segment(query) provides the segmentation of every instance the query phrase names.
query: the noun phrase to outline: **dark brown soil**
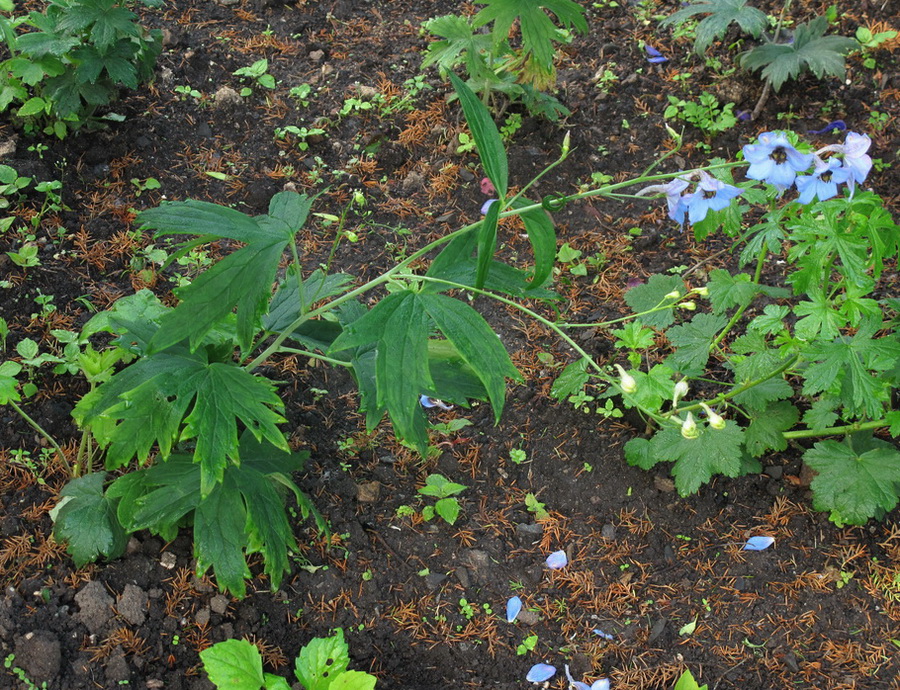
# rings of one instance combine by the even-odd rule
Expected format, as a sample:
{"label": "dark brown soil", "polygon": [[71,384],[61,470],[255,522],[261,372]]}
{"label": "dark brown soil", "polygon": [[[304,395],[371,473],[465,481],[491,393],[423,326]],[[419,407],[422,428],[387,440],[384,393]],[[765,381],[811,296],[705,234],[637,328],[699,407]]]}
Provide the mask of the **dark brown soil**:
{"label": "dark brown soil", "polygon": [[[664,469],[652,474],[625,465],[620,447],[640,429],[551,400],[549,386],[570,355],[549,332],[483,300],[477,300],[528,381],[512,388],[499,426],[485,407],[433,413],[436,420],[467,418],[472,425],[439,440],[440,457],[425,462],[394,442],[388,425],[367,436],[348,375],[287,357],[272,364],[287,406],[292,443],[312,453],[307,473],[298,479],[334,527],[330,543],[298,520],[301,547],[291,574],[277,593],[259,576],[241,602],[218,594],[213,580],[196,578],[189,536],[169,543],[138,533],[122,559],[76,569],[51,535],[49,512],[65,479],[58,467],[38,461],[42,441],[10,408],[0,408],[0,646],[34,683],[55,690],[90,688],[211,688],[199,667],[198,651],[225,638],[245,637],[260,644],[270,671],[288,675],[301,645],[343,627],[355,667],[378,675],[378,688],[421,690],[458,687],[523,688],[530,665],[544,660],[561,670],[549,687],[564,689],[563,663],[579,678],[611,677],[613,689],[668,689],[686,667],[713,690],[900,688],[900,534],[896,511],[867,527],[839,530],[811,507],[797,448],[764,458],[765,473],[733,480],[717,479],[695,496],[680,499]],[[163,200],[192,198],[227,203],[255,215],[286,185],[321,195],[313,211],[339,215],[357,189],[368,203],[347,216],[360,241],[339,246],[332,267],[368,279],[424,243],[479,216],[482,176],[475,153],[457,154],[460,108],[444,101],[449,87],[429,70],[424,88],[403,108],[404,80],[416,78],[427,41],[418,28],[430,16],[474,9],[468,4],[414,0],[383,2],[246,0],[225,6],[210,0],[183,0],[144,15],[167,36],[154,83],[113,104],[125,121],[61,141],[28,139],[4,123],[0,139],[15,138],[16,150],[1,161],[40,180],[61,179],[67,209],[42,220],[40,266],[23,271],[5,257],[22,242],[13,232],[0,237],[0,278],[14,285],[0,291],[0,314],[10,325],[4,358],[27,336],[51,346],[50,329],[79,329],[96,309],[145,286],[168,298],[181,266],[159,273],[144,251],[153,241],[133,226],[135,212]],[[559,63],[559,95],[573,114],[556,126],[527,117],[510,145],[512,184],[521,186],[557,156],[566,131],[578,151],[538,185],[535,195],[570,192],[598,171],[624,179],[645,169],[668,145],[662,118],[669,94],[695,98],[704,90],[752,111],[762,84],[740,72],[723,77],[641,14],[641,6],[668,15],[674,2],[585,3],[592,33],[575,39]],[[702,164],[708,155],[730,158],[759,131],[787,127],[806,133],[839,118],[873,138],[873,155],[886,165],[868,181],[895,213],[900,185],[900,65],[895,42],[876,54],[878,69],[865,69],[858,54],[849,59],[846,82],[805,78],[772,95],[758,121],[745,121],[709,142],[689,126],[680,165]],[[556,284],[565,318],[590,322],[623,312],[622,292],[629,280],[714,257],[703,268],[731,265],[723,244],[679,235],[658,206],[597,201],[567,207],[556,216],[560,241],[608,261],[584,278],[561,272]],[[25,409],[72,452],[79,441],[69,413],[88,384],[44,371]],[[417,490],[432,471],[468,486],[456,526],[396,514],[401,505],[422,509]],[[279,84],[229,105],[213,99],[219,88],[243,86],[233,72],[265,56]],[[840,33],[882,22],[900,28],[892,0],[841,2]],[[302,235],[310,270],[328,257],[335,231],[318,217]],[[397,110],[337,113],[360,86],[381,93]],[[276,141],[275,127],[311,126],[321,117],[330,122],[303,152],[293,140]],[[612,338],[586,330],[581,345],[603,360],[612,355]],[[513,625],[505,623],[505,602],[518,593],[529,612]],[[674,58],[664,65],[649,65],[638,45],[643,39]],[[776,546],[756,554],[739,548],[753,534],[773,535]],[[508,230],[503,251],[527,260],[528,242]],[[529,491],[545,504],[551,516],[537,524],[523,501]],[[799,0],[790,11],[798,21],[821,12],[820,3]],[[570,566],[550,572],[543,559],[558,548],[568,552]],[[288,91],[304,82],[313,86],[309,107],[300,107]],[[0,687],[27,688],[10,669],[0,669]],[[52,295],[56,311],[39,315],[38,295]],[[887,113],[889,125],[873,131],[869,111]],[[618,77],[603,90],[593,79],[606,68]],[[153,177],[162,187],[141,193],[135,182]],[[535,650],[517,655],[517,646],[534,633]],[[721,46],[710,53],[730,66],[730,56]],[[512,449],[525,450],[527,462],[512,463]],[[198,97],[175,91],[189,85]]]}

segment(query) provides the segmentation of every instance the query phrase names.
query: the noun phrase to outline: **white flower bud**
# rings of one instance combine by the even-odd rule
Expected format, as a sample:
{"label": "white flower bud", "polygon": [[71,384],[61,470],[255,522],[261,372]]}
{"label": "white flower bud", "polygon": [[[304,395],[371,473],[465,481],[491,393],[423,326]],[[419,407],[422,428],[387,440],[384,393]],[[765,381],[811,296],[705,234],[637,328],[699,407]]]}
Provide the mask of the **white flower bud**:
{"label": "white flower bud", "polygon": [[709,291],[707,286],[703,286],[694,289],[694,293],[700,297],[708,297]]}
{"label": "white flower bud", "polygon": [[635,392],[637,389],[637,383],[633,376],[626,372],[620,364],[614,364],[620,375],[620,387],[624,393],[630,394]]}
{"label": "white flower bud", "polygon": [[683,379],[677,383],[674,388],[673,401],[673,406],[676,405],[679,400],[687,395],[689,391],[689,387],[686,379]]}
{"label": "white flower bud", "polygon": [[675,300],[680,298],[681,297],[681,293],[677,290],[673,290],[664,296],[665,299]]}
{"label": "white flower bud", "polygon": [[682,136],[669,125],[665,123],[665,128],[668,134],[676,143],[680,143]]}
{"label": "white flower bud", "polygon": [[570,151],[570,144],[571,136],[569,131],[567,131],[564,137],[561,149],[561,157],[565,158]]}
{"label": "white flower bud", "polygon": [[688,412],[685,420],[682,421],[681,433],[684,438],[689,439],[695,439],[699,437],[700,433],[698,428],[690,412]]}
{"label": "white flower bud", "polygon": [[697,306],[694,301],[686,301],[678,305],[683,309],[691,311],[696,310]]}
{"label": "white flower bud", "polygon": [[726,422],[724,418],[715,412],[705,403],[699,403],[708,417],[709,424],[712,428],[720,430],[725,428]]}

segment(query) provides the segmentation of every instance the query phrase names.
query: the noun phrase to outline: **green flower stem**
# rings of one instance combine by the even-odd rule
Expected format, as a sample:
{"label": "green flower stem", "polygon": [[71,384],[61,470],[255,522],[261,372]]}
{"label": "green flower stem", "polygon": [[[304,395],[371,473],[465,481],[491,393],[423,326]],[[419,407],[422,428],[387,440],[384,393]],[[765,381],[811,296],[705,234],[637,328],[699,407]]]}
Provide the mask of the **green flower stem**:
{"label": "green flower stem", "polygon": [[[740,306],[731,318],[723,330],[712,342],[710,346],[710,351],[719,345],[743,315],[750,303]],[[760,281],[763,265],[768,252],[767,248],[763,246],[758,257],[756,268],[753,279],[753,283],[758,285]]]}
{"label": "green flower stem", "polygon": [[10,399],[6,402],[37,432],[55,449],[63,465],[70,477],[74,477],[73,469],[71,465],[60,447],[52,437],[31,417],[13,400]]}
{"label": "green flower stem", "polygon": [[[711,406],[716,405],[740,394],[782,373],[795,365],[800,358],[800,354],[796,354],[774,370],[764,376],[735,387],[728,391],[720,394],[707,403]],[[670,415],[702,409],[699,403],[681,407],[666,414]]]}
{"label": "green flower stem", "polygon": [[576,323],[562,322],[556,324],[562,328],[606,328],[613,325],[635,319],[645,315],[674,308],[678,304],[678,300],[666,300],[664,299],[656,306],[648,310],[632,314],[607,321],[591,323]]}
{"label": "green flower stem", "polygon": [[595,369],[603,380],[608,382],[610,380],[602,367],[595,362],[591,356],[563,331],[560,326],[530,309],[510,299],[489,291],[441,279],[425,276],[419,276],[411,275],[411,279],[440,284],[453,288],[485,296],[515,308],[552,330],[578,354],[589,362],[591,366]]}
{"label": "green flower stem", "polygon": [[336,366],[351,367],[353,366],[350,362],[338,360],[316,353],[300,349],[287,347],[283,347],[278,351],[281,352],[301,355],[309,358],[316,359]]}
{"label": "green flower stem", "polygon": [[[480,226],[480,219],[430,243],[373,280],[330,301],[318,308],[300,316],[285,329],[258,355],[244,367],[248,370],[253,370],[278,350],[294,330],[308,320],[329,312],[338,306],[387,282],[415,261],[441,245]],[[684,174],[684,170],[676,173],[667,173],[640,177],[618,183],[606,185],[584,192],[580,192],[563,198],[567,201],[606,195],[615,190],[634,185],[674,178]],[[516,209],[510,209],[500,213],[500,218],[523,214],[543,207],[542,203],[535,203]],[[743,161],[719,164],[702,168],[706,170],[718,169],[746,165]],[[540,317],[543,322],[552,323]],[[460,286],[465,289],[472,289],[465,286]],[[509,303],[519,307],[513,301]],[[492,295],[499,300],[499,296]]]}
{"label": "green flower stem", "polygon": [[785,439],[797,439],[835,435],[845,435],[865,430],[872,430],[888,426],[890,426],[890,422],[884,419],[865,422],[859,422],[817,430],[809,430],[787,431],[781,433]]}

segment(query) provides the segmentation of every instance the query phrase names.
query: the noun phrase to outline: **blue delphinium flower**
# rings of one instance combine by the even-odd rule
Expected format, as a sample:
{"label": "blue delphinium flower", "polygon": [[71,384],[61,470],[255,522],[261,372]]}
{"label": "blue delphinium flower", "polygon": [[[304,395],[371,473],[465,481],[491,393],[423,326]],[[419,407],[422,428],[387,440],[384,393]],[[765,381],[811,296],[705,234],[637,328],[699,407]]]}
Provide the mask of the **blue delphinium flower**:
{"label": "blue delphinium flower", "polygon": [[813,154],[803,154],[791,145],[784,133],[778,132],[767,132],[760,135],[757,144],[748,144],[743,147],[743,153],[745,158],[750,164],[746,174],[750,179],[760,180],[784,188],[791,187],[798,173],[807,171],[813,162]]}
{"label": "blue delphinium flower", "polygon": [[652,185],[644,188],[637,192],[636,196],[648,196],[652,194],[665,194],[668,208],[668,214],[670,218],[682,224],[684,219],[684,209],[682,206],[682,194],[690,185],[689,181],[681,177],[674,178],[664,185]]}
{"label": "blue delphinium flower", "polygon": [[827,162],[817,158],[815,169],[812,175],[799,175],[796,180],[796,185],[799,192],[798,202],[804,204],[810,203],[816,198],[822,201],[835,197],[837,193],[837,185],[848,182],[851,177],[851,171],[847,168],[842,166],[841,161],[836,158],[831,158]]}
{"label": "blue delphinium flower", "polygon": [[742,194],[742,190],[712,177],[702,170],[699,174],[700,178],[695,191],[682,197],[675,214],[675,221],[683,223],[685,210],[691,223],[695,224],[704,220],[709,210],[721,210],[727,207],[734,198]]}
{"label": "blue delphinium flower", "polygon": [[872,161],[867,152],[871,145],[871,139],[866,135],[848,131],[844,145],[829,145],[816,152],[817,156],[827,152],[833,152],[842,157],[844,167],[848,170],[850,175],[847,182],[852,194],[857,183],[861,183],[865,180],[873,165]]}

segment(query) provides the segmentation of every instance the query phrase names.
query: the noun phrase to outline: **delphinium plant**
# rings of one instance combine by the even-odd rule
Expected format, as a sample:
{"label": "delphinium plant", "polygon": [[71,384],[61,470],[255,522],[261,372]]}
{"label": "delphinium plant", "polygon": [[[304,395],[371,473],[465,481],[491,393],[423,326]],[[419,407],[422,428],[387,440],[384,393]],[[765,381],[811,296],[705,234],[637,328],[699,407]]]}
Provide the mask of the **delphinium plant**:
{"label": "delphinium plant", "polygon": [[[804,453],[807,463],[821,473],[812,485],[816,505],[840,522],[858,523],[892,508],[897,503],[898,451],[871,431],[900,432],[900,415],[889,408],[900,356],[895,327],[896,301],[876,299],[877,280],[898,251],[896,228],[876,195],[860,188],[871,166],[866,136],[848,132],[845,142],[813,151],[786,133],[766,133],[744,150],[746,162],[715,161],[699,170],[656,172],[661,160],[636,178],[533,201],[527,198],[535,183],[569,156],[568,138],[557,161],[513,195],[502,137],[482,101],[456,75],[450,75],[495,194],[480,220],[437,239],[362,285],[346,274],[304,269],[296,239],[315,200],[291,191],[276,194],[264,215],[251,217],[225,206],[191,200],[167,203],[139,214],[138,223],[162,235],[193,235],[181,252],[218,238],[243,244],[176,292],[178,304],[169,307],[146,290],[124,298],[90,320],[82,336],[106,331],[114,337],[106,362],[127,357],[132,363],[114,373],[108,368],[74,410],[74,418],[102,452],[103,470],[87,466],[63,489],[55,529],[78,563],[121,554],[129,533],[145,528],[171,539],[180,527],[192,524],[199,573],[213,568],[220,588],[244,595],[248,554],[259,552],[272,588],[283,580],[295,542],[284,504],[288,496],[325,528],[313,505],[290,479],[307,455],[292,450],[283,431],[283,403],[261,366],[282,352],[346,368],[359,386],[361,408],[370,430],[387,415],[398,438],[427,455],[430,434],[421,396],[466,407],[472,399],[488,400],[498,421],[503,409],[506,379],[522,380],[499,338],[465,297],[482,294],[550,327],[579,356],[559,377],[552,392],[563,400],[589,390],[638,411],[656,431],[651,439],[635,438],[626,446],[627,461],[645,467],[670,461],[680,493],[693,493],[717,474],[735,476],[758,469],[758,457],[806,437],[825,438]],[[698,241],[720,229],[734,241],[753,274],[712,271],[706,285],[687,286],[680,276],[655,276],[628,292],[625,300],[634,313],[602,324],[569,323],[545,317],[529,304],[556,298],[549,285],[558,248],[551,214],[570,202],[593,197],[664,197],[673,222],[689,222]],[[499,219],[519,216],[535,256],[528,272],[497,260]],[[597,362],[570,334],[575,328],[610,328],[623,354],[618,362]],[[788,246],[786,287],[763,284],[764,268]],[[668,358],[656,357],[659,334],[672,346]],[[758,205],[766,210],[747,230],[742,221]],[[11,401],[18,385],[11,375],[0,392]],[[732,172],[749,164],[746,181],[736,182]],[[292,261],[282,277],[276,278],[284,254]],[[422,272],[410,268],[436,253]],[[788,198],[788,187],[799,188],[800,201]]]}

